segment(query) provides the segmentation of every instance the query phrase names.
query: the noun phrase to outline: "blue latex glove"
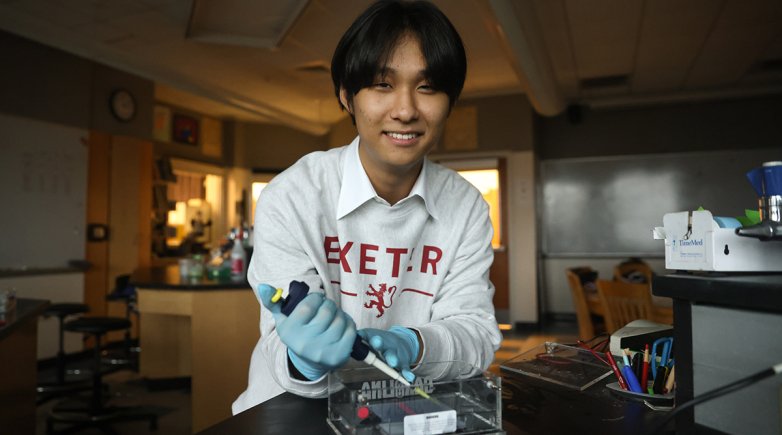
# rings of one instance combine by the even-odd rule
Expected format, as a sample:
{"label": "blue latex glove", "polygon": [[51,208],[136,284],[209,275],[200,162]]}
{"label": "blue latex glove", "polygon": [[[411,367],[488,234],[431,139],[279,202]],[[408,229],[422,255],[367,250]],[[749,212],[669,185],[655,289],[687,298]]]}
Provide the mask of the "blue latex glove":
{"label": "blue latex glove", "polygon": [[410,382],[415,381],[415,375],[411,372],[410,366],[415,363],[419,353],[420,348],[418,338],[416,333],[410,329],[399,326],[392,326],[389,330],[385,330],[369,328],[362,329],[357,332],[385,361],[388,365],[400,371],[403,376]]}
{"label": "blue latex glove", "polygon": [[277,333],[280,339],[288,348],[288,356],[300,373],[310,380],[316,380],[328,372],[343,365],[349,358],[356,335],[356,327],[352,318],[321,293],[310,293],[301,301],[287,317],[281,312],[281,304],[270,301],[276,290],[267,284],[261,284],[257,290],[263,304],[274,316]]}

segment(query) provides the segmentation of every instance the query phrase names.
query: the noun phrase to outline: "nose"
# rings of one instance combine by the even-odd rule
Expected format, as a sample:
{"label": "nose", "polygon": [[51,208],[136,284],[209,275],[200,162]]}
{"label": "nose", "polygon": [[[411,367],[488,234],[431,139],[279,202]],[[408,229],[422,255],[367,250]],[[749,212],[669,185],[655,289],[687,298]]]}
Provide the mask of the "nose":
{"label": "nose", "polygon": [[393,107],[391,114],[392,118],[401,122],[407,123],[416,120],[419,115],[416,98],[414,90],[399,90],[396,94]]}

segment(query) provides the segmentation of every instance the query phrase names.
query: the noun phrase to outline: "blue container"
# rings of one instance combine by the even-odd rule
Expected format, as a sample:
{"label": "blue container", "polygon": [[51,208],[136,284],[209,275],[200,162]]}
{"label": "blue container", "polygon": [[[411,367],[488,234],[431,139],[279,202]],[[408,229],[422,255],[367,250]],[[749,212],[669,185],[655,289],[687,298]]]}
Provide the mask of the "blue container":
{"label": "blue container", "polygon": [[765,162],[762,167],[753,169],[746,174],[749,180],[759,197],[765,197],[777,195],[782,195],[782,161],[776,161],[774,162]]}

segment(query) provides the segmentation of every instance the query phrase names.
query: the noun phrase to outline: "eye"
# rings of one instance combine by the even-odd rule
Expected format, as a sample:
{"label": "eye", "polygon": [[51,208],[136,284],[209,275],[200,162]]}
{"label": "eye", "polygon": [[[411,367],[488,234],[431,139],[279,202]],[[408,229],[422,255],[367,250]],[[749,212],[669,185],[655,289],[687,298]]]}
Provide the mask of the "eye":
{"label": "eye", "polygon": [[390,89],[391,87],[391,85],[386,82],[381,82],[383,81],[372,84],[372,87],[378,89]]}
{"label": "eye", "polygon": [[437,92],[435,88],[428,84],[423,84],[418,87],[418,90],[425,93],[433,93]]}

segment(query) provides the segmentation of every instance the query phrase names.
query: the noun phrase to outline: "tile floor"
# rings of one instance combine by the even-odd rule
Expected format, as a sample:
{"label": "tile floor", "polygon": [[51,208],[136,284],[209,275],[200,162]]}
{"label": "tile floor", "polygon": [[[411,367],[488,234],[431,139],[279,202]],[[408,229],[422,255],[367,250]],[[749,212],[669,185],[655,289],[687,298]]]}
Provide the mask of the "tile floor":
{"label": "tile floor", "polygon": [[[110,387],[113,403],[117,405],[142,405],[155,408],[159,414],[157,432],[151,432],[146,421],[116,423],[112,425],[115,434],[122,435],[156,434],[163,435],[189,435],[191,431],[191,415],[189,390],[185,388],[159,391],[149,391],[144,381],[134,372],[125,370],[112,373],[104,376],[104,380]],[[506,332],[500,348],[495,355],[495,360],[489,370],[498,373],[500,363],[545,341],[564,343],[575,343],[577,331],[575,323],[564,322],[545,325],[540,330],[532,333]],[[53,400],[39,406],[37,410],[37,434],[41,435],[46,433],[46,417],[57,400]],[[94,428],[77,432],[86,435],[106,433]],[[46,372],[41,376],[48,376]]]}

